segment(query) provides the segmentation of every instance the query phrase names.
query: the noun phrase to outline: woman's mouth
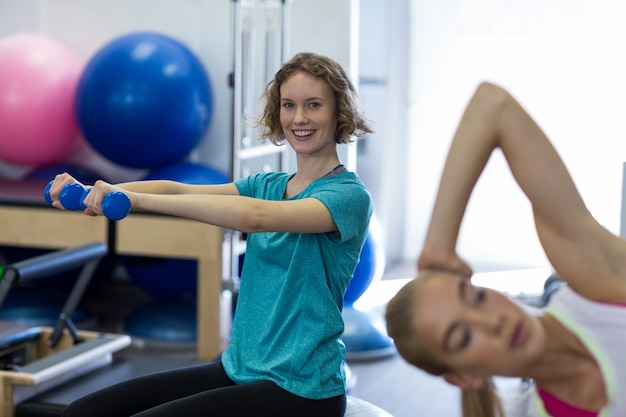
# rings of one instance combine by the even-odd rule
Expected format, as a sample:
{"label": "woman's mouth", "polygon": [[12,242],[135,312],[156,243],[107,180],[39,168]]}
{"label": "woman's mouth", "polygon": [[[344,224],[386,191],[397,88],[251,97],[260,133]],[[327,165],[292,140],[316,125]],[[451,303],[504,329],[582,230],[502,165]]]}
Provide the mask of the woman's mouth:
{"label": "woman's mouth", "polygon": [[303,140],[307,139],[312,136],[315,132],[315,130],[292,130],[292,131],[294,135],[297,140]]}
{"label": "woman's mouth", "polygon": [[512,336],[510,345],[511,349],[516,349],[524,345],[528,337],[528,333],[527,329],[521,320],[515,327],[514,331]]}

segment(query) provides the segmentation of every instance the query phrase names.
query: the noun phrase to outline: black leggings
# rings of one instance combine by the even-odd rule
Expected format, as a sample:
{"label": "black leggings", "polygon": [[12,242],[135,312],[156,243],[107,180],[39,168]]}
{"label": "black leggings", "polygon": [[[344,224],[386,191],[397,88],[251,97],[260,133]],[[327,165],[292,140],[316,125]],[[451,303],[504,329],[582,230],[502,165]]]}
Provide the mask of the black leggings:
{"label": "black leggings", "polygon": [[266,381],[237,385],[227,376],[220,361],[177,369],[164,371],[132,379],[95,392],[75,401],[64,410],[63,417],[169,417],[173,416],[198,417],[225,417],[252,416],[291,417],[295,416],[310,417],[326,416],[333,417],[343,417],[346,409],[346,395],[320,400],[313,400],[300,397],[280,388],[272,382]]}

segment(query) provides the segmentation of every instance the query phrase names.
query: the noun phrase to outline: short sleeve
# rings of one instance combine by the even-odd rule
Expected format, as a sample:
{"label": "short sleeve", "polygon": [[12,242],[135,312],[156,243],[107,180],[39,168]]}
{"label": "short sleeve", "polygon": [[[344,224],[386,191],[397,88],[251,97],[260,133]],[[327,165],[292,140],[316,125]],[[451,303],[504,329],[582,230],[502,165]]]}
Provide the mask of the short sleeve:
{"label": "short sleeve", "polygon": [[334,221],[338,228],[342,241],[349,240],[362,235],[364,229],[366,229],[373,210],[371,196],[369,192],[355,175],[350,173],[347,173],[333,178],[334,181],[325,181],[320,183],[311,196],[322,202],[328,209]]}

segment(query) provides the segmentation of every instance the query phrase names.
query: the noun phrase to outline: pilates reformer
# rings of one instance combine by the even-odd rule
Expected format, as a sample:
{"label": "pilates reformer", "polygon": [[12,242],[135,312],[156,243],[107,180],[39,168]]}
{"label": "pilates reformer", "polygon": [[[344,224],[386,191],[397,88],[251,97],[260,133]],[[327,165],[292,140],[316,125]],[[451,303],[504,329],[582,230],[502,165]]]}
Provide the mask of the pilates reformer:
{"label": "pilates reformer", "polygon": [[108,247],[103,243],[92,243],[73,248],[55,251],[6,266],[0,282],[0,309],[12,287],[25,284],[75,268],[82,267],[80,274],[56,320],[55,327],[31,326],[11,321],[0,321],[0,397],[2,401],[0,409],[0,417],[14,417],[16,405],[44,391],[110,363],[112,359],[112,353],[129,346],[131,341],[129,336],[77,330],[71,318],[100,261],[108,253]]}

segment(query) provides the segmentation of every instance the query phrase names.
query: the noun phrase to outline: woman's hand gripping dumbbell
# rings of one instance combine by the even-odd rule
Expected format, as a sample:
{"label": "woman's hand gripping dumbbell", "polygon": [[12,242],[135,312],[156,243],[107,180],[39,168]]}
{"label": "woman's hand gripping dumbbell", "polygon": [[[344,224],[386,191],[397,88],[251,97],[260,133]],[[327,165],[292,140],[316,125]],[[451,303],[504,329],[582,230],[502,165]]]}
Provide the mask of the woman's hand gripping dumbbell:
{"label": "woman's hand gripping dumbbell", "polygon": [[[112,191],[105,196],[102,202],[102,212],[108,219],[116,221],[125,218],[130,211],[131,205],[129,197],[125,193],[118,191]],[[83,202],[93,187],[86,187],[77,182],[71,182],[63,186],[59,196],[59,200],[63,208],[70,210],[76,210],[80,209],[84,211],[88,208]],[[48,204],[52,204],[52,199],[50,191],[54,181],[50,181],[44,190],[44,197]]]}

